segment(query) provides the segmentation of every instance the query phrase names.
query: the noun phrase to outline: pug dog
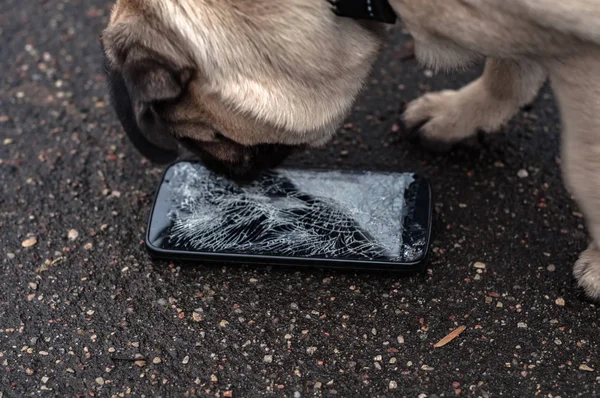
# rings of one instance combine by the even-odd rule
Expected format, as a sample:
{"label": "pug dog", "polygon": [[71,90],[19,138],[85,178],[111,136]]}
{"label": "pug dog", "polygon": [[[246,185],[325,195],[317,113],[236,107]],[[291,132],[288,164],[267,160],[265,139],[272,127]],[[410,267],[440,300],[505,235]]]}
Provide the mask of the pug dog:
{"label": "pug dog", "polygon": [[[114,106],[127,135],[143,154],[159,163],[176,159],[180,146],[196,151],[211,168],[238,179],[252,179],[263,169],[274,167],[295,149],[325,145],[349,111],[370,72],[385,36],[382,22],[339,16],[327,0],[117,0],[101,38]],[[574,265],[574,277],[590,298],[600,300],[600,0],[331,0],[337,7],[341,1],[372,13],[373,7],[388,7],[414,36],[416,56],[423,64],[436,69],[450,70],[485,61],[483,76],[459,90],[430,93],[409,103],[403,117],[408,127],[418,127],[423,139],[452,144],[482,131],[494,132],[533,99],[548,78],[560,106],[563,128],[561,152],[565,182],[584,212],[592,243]]]}

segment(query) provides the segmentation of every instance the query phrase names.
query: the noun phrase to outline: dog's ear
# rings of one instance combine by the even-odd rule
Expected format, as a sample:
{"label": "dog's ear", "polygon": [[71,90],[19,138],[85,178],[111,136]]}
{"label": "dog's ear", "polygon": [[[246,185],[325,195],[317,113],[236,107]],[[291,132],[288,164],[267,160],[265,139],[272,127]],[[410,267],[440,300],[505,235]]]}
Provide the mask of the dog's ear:
{"label": "dog's ear", "polygon": [[[121,68],[123,81],[130,99],[130,103],[133,109],[136,125],[146,139],[156,146],[165,150],[165,154],[171,152],[176,153],[178,148],[178,142],[169,131],[169,126],[163,123],[158,111],[164,103],[174,102],[185,93],[193,72],[191,68],[182,67],[150,50],[140,47],[130,49],[124,63]],[[170,155],[169,160],[174,156]]]}
{"label": "dog's ear", "polygon": [[159,117],[156,111],[162,104],[175,101],[184,94],[193,75],[193,70],[177,49],[163,37],[148,29],[137,29],[138,24],[130,23],[119,24],[105,31],[101,39],[101,44],[104,51],[112,104],[131,142],[144,156],[157,163],[165,163],[175,160],[178,154],[179,144]]}
{"label": "dog's ear", "polygon": [[126,85],[132,100],[137,103],[150,104],[162,101],[168,101],[177,99],[185,90],[192,77],[193,71],[190,67],[182,67],[156,53],[151,50],[141,47],[134,47],[129,50],[124,63],[121,68]]}
{"label": "dog's ear", "polygon": [[120,72],[113,72],[106,69],[108,74],[109,90],[112,105],[123,128],[129,139],[134,146],[143,156],[156,163],[163,164],[169,163],[177,159],[178,155],[178,144],[176,140],[165,131],[162,132],[155,128],[144,130],[138,125],[136,113],[124,79]]}
{"label": "dog's ear", "polygon": [[183,49],[177,44],[176,35],[169,31],[160,31],[153,29],[142,17],[129,17],[108,27],[102,34],[101,41],[110,70],[117,71],[121,73],[125,81],[130,96],[133,101],[148,103],[171,100],[175,99],[183,93],[193,74],[193,65]]}

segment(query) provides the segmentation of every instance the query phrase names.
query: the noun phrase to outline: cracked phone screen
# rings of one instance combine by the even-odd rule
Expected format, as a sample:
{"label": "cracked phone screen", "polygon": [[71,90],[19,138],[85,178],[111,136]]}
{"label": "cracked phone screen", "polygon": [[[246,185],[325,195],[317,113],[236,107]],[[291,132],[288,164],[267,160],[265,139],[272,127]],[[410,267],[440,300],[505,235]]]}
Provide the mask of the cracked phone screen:
{"label": "cracked phone screen", "polygon": [[[403,221],[405,213],[405,191],[414,179],[412,174],[332,171],[275,170],[267,173],[251,184],[241,186],[204,168],[200,163],[180,162],[172,166],[167,172],[159,193],[163,209],[155,209],[151,229],[160,230],[152,232],[154,244],[161,249],[213,253],[225,253],[337,259],[398,261],[402,256]],[[157,211],[166,215],[161,223],[155,220]]]}

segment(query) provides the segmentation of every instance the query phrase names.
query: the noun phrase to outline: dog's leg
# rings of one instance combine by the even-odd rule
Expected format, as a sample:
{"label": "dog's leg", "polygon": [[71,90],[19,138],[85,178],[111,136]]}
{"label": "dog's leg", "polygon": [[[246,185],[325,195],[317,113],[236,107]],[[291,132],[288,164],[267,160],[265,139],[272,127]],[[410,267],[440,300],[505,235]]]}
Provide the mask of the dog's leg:
{"label": "dog's leg", "polygon": [[420,133],[425,140],[448,145],[476,134],[479,129],[488,132],[495,132],[524,106],[530,103],[534,99],[547,76],[544,68],[536,62],[525,60],[521,61],[488,59],[482,77],[457,91],[444,91],[427,94],[409,104],[404,114],[404,119],[407,127],[412,128],[421,124]]}
{"label": "dog's leg", "polygon": [[548,66],[553,87],[560,105],[564,129],[562,150],[564,173],[566,183],[584,213],[591,236],[591,243],[588,249],[582,253],[574,268],[574,275],[580,285],[591,299],[600,299],[600,83],[598,79],[600,71],[600,49],[580,51],[581,56],[550,62]]}

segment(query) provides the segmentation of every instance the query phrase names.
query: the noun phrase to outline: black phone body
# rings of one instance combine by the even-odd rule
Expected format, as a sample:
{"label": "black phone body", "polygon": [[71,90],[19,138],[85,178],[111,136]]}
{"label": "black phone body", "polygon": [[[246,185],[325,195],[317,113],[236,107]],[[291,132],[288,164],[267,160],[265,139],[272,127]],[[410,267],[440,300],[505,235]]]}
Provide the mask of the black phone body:
{"label": "black phone body", "polygon": [[152,256],[167,260],[189,260],[199,262],[208,262],[304,266],[415,272],[422,271],[428,251],[431,231],[432,206],[430,185],[427,180],[410,173],[383,173],[362,171],[279,169],[267,172],[255,182],[245,185],[239,185],[204,168],[201,163],[193,161],[181,161],[173,164],[165,171],[150,214],[145,242]]}

